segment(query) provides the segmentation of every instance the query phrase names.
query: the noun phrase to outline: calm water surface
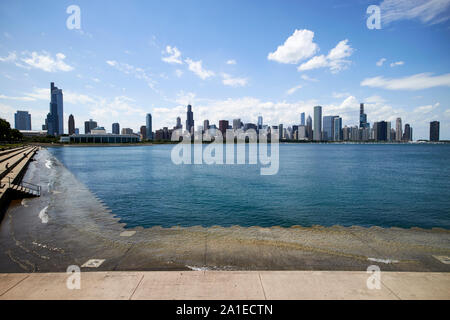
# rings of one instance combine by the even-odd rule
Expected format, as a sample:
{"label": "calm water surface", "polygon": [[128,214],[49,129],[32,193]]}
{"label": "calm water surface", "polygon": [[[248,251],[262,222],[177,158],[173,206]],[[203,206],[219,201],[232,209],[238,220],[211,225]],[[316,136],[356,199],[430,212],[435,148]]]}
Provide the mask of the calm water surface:
{"label": "calm water surface", "polygon": [[173,146],[168,145],[133,147],[96,147],[50,148],[50,152],[55,156],[99,197],[130,227],[140,226],[149,227],[159,225],[166,227],[174,226],[213,225],[229,226],[234,225],[268,227],[272,226],[351,225],[393,227],[450,228],[450,145],[361,145],[281,144],[279,174],[272,176],[260,176],[260,165],[184,165],[176,166],[171,161],[170,154]]}

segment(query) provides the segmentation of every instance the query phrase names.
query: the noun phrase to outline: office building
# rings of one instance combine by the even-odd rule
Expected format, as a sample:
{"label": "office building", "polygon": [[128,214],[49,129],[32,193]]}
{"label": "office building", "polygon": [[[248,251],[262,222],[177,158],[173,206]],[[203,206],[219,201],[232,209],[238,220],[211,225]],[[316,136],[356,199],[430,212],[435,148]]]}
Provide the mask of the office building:
{"label": "office building", "polygon": [[112,133],[117,135],[120,134],[120,124],[118,123],[113,123],[112,126]]}
{"label": "office building", "polygon": [[90,134],[92,129],[96,128],[97,126],[98,128],[97,122],[92,120],[91,118],[89,121],[85,121],[85,134]]}
{"label": "office building", "polygon": [[153,139],[152,124],[152,116],[149,112],[146,116],[146,139],[151,140]]}
{"label": "office building", "polygon": [[308,140],[312,140],[313,138],[312,120],[311,116],[308,116],[306,123],[306,127],[307,135]]}
{"label": "office building", "polygon": [[225,120],[220,120],[219,123],[219,129],[221,132],[223,137],[224,136],[226,135],[226,130],[228,129],[229,125],[229,121]]}
{"label": "office building", "polygon": [[210,128],[209,120],[204,120],[203,129],[204,133],[205,132]]}
{"label": "office building", "polygon": [[262,116],[258,116],[258,130],[262,129],[263,125],[263,118]]}
{"label": "office building", "polygon": [[402,127],[402,122],[401,118],[397,118],[396,121],[396,133],[395,140],[399,142],[402,141],[403,136]]}
{"label": "office building", "polygon": [[133,134],[133,130],[130,128],[123,128],[121,132],[122,135],[131,135]]}
{"label": "office building", "polygon": [[342,118],[337,116],[337,117],[334,118],[333,129],[333,140],[336,141],[342,141]]}
{"label": "office building", "polygon": [[187,115],[186,126],[186,130],[191,134],[195,133],[194,132],[194,120],[193,116],[192,107],[193,106],[189,105],[187,107]]}
{"label": "office building", "polygon": [[438,121],[432,121],[434,122],[430,122],[430,141],[437,142],[440,140],[440,122]]}
{"label": "office building", "polygon": [[364,103],[361,103],[360,106],[360,128],[364,128],[368,127],[367,118],[367,114],[365,114],[364,109]]}
{"label": "office building", "polygon": [[321,106],[317,106],[315,107],[314,108],[314,123],[313,140],[316,141],[321,141],[322,139],[322,108]]}
{"label": "office building", "polygon": [[297,140],[307,140],[307,127],[304,125],[299,125],[297,129]]}
{"label": "office building", "polygon": [[322,140],[327,141],[332,141],[334,136],[334,119],[338,116],[324,116],[323,119],[323,131]]}
{"label": "office building", "polygon": [[68,128],[69,132],[68,130],[69,135],[71,135],[75,134],[75,122],[74,117],[71,113],[68,120]]}
{"label": "office building", "polygon": [[233,122],[233,130],[236,130],[241,129],[242,125],[242,123],[240,119],[234,119]]}
{"label": "office building", "polygon": [[51,82],[50,92],[51,94],[50,108],[50,112],[47,116],[46,121],[46,127],[49,135],[61,135],[64,133],[63,118],[63,95],[62,90],[55,86],[53,82]]}
{"label": "office building", "polygon": [[17,111],[14,116],[15,120],[15,129],[20,130],[24,130],[31,131],[31,115],[27,112],[29,111]]}
{"label": "office building", "polygon": [[147,133],[146,126],[141,126],[140,129],[140,136],[142,141],[147,139]]}
{"label": "office building", "polygon": [[409,124],[405,124],[405,126],[403,136],[403,141],[408,142],[413,140],[412,129],[410,125]]}
{"label": "office building", "polygon": [[305,113],[303,113],[305,112],[301,113],[300,125],[305,126]]}
{"label": "office building", "polygon": [[176,125],[174,129],[182,129],[181,118],[179,117],[177,117],[176,121]]}

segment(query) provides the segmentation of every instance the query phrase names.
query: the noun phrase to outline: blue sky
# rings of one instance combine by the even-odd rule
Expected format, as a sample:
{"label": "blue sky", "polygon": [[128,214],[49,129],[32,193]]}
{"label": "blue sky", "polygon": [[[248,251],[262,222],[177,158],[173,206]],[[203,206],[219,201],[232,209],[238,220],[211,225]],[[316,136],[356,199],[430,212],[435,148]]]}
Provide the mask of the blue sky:
{"label": "blue sky", "polygon": [[[450,139],[450,60],[450,0],[318,1],[92,1],[15,1],[0,2],[0,116],[12,122],[15,110],[27,110],[31,112],[33,129],[40,128],[48,111],[50,98],[49,85],[52,80],[64,93],[65,131],[69,114],[74,114],[77,127],[83,131],[83,122],[91,117],[110,132],[112,121],[137,130],[145,123],[145,113],[152,113],[154,130],[163,126],[174,127],[177,115],[185,121],[185,104],[192,103],[197,127],[206,119],[217,124],[220,119],[240,118],[245,122],[257,122],[257,116],[262,114],[265,123],[291,125],[299,123],[301,111],[312,115],[314,105],[322,105],[324,115],[342,115],[344,125],[356,125],[358,121],[359,103],[365,102],[369,122],[389,120],[395,128],[395,119],[399,117],[414,128],[414,139],[428,138],[429,121],[441,120],[441,139]],[[379,5],[381,10],[381,29],[368,30],[366,9],[370,5]],[[68,29],[66,8],[74,4],[80,7],[81,29]]]}

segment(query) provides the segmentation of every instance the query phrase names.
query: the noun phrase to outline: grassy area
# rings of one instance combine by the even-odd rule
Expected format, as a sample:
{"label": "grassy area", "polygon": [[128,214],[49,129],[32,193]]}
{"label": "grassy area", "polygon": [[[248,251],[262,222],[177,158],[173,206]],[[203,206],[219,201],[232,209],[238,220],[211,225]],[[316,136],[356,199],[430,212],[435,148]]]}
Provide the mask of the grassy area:
{"label": "grassy area", "polygon": [[22,143],[13,143],[11,144],[0,144],[0,149],[9,149],[19,147],[25,145]]}

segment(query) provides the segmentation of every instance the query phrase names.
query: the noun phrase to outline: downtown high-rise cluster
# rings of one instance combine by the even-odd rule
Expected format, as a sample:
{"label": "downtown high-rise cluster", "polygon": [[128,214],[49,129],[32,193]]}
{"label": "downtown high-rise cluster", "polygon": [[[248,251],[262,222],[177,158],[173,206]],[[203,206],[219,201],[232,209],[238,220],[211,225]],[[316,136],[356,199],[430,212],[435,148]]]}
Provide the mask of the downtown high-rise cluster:
{"label": "downtown high-rise cluster", "polygon": [[[187,106],[185,130],[192,135],[196,132],[208,133],[212,137],[220,133],[225,136],[227,130],[241,130],[245,132],[249,130],[262,131],[269,133],[276,128],[281,141],[289,141],[340,142],[344,141],[363,142],[373,141],[378,142],[408,142],[413,140],[413,128],[407,123],[403,126],[401,118],[397,118],[394,127],[390,121],[381,121],[375,122],[371,125],[368,121],[368,117],[364,109],[364,103],[360,103],[359,125],[349,126],[343,126],[342,116],[332,115],[323,116],[323,106],[317,106],[313,107],[313,119],[309,114],[307,118],[304,112],[300,114],[300,123],[285,127],[283,124],[269,126],[264,124],[262,115],[258,116],[257,123],[243,123],[240,118],[229,120],[219,120],[218,127],[205,118],[202,125],[194,127],[194,113],[191,105]],[[152,116],[149,112],[146,116],[145,125],[141,126],[139,133],[134,133],[131,128],[121,128],[118,122],[112,124],[112,135],[122,136],[129,135],[133,141],[137,136],[141,141],[150,140],[160,141],[171,140],[173,131],[183,129],[181,118],[177,116],[176,125],[172,128],[164,127],[153,132],[152,127]],[[50,110],[41,129],[49,135],[60,136],[64,135],[63,112],[63,92],[52,82],[50,86]],[[96,141],[95,137],[91,139],[88,135],[95,135],[106,134],[105,127],[99,127],[96,121],[91,119],[84,122],[84,138],[74,141]],[[31,131],[31,115],[26,111],[18,111],[15,115],[15,128],[24,131]],[[430,141],[439,141],[440,121],[432,121],[430,125]],[[68,120],[68,136],[75,136],[80,135],[79,129],[75,127],[75,118],[71,113]],[[105,137],[102,141],[109,141],[111,137]],[[111,140],[122,141],[122,137]]]}

